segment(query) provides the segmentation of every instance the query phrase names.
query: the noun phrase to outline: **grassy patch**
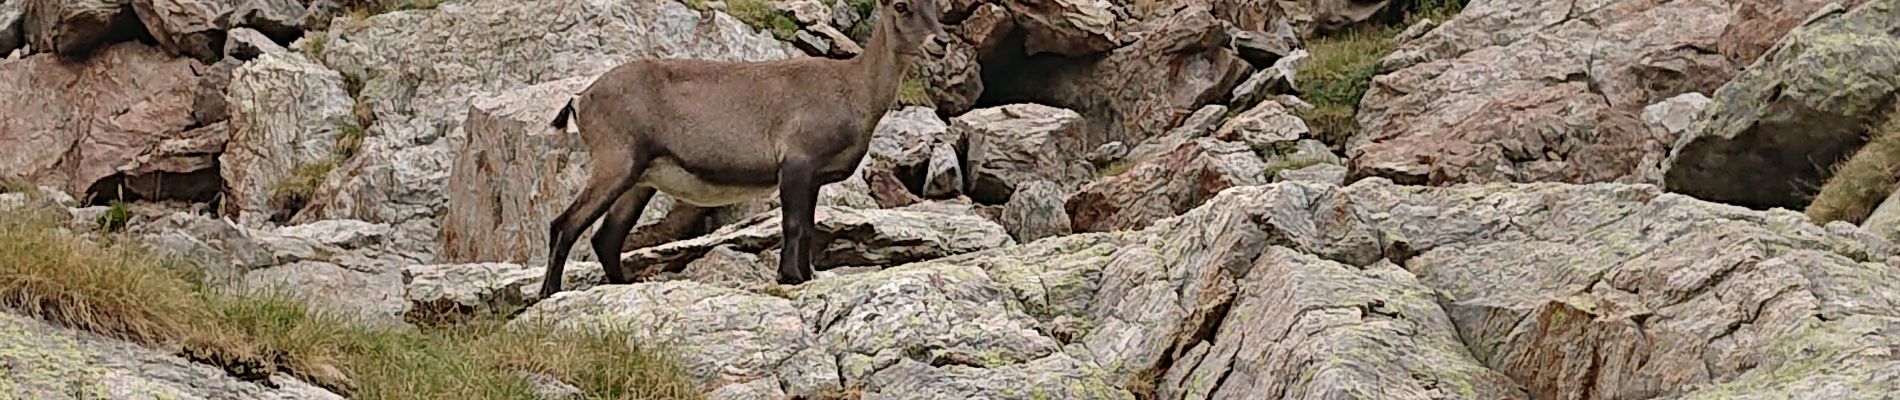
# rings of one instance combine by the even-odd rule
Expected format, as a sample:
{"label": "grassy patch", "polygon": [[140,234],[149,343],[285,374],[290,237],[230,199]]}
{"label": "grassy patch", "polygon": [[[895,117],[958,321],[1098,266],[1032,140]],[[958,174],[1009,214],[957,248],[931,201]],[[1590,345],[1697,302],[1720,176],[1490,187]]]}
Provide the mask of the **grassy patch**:
{"label": "grassy patch", "polygon": [[541,372],[583,389],[588,398],[611,399],[697,398],[697,388],[671,361],[653,350],[635,346],[620,329],[558,330],[541,327],[506,327],[500,320],[412,332],[372,327],[345,317],[313,310],[297,299],[281,294],[231,292],[207,281],[195,266],[152,253],[110,236],[100,241],[84,240],[58,230],[49,215],[11,211],[0,217],[0,308],[60,324],[158,348],[217,365],[234,374],[256,378],[265,374],[288,373],[355,399],[534,399],[533,388],[521,372]]}
{"label": "grassy patch", "polygon": [[1900,182],[1900,111],[1890,113],[1887,123],[1875,129],[1869,142],[1848,159],[1836,166],[1833,176],[1827,181],[1805,211],[1806,215],[1819,225],[1834,221],[1845,221],[1858,224],[1867,218],[1877,206],[1895,191],[1896,184]]}
{"label": "grassy patch", "polygon": [[1307,48],[1311,56],[1296,73],[1296,81],[1301,87],[1301,98],[1316,107],[1312,111],[1296,112],[1306,120],[1316,136],[1330,146],[1339,147],[1357,131],[1356,111],[1376,72],[1376,63],[1396,49],[1395,36],[1411,25],[1421,20],[1429,19],[1443,22],[1463,8],[1463,0],[1425,0],[1399,25],[1366,25],[1311,40]]}
{"label": "grassy patch", "polygon": [[291,176],[272,185],[268,192],[268,196],[273,207],[280,210],[294,210],[301,209],[325,178],[338,164],[337,159],[325,158],[303,164],[297,167]]}
{"label": "grassy patch", "polygon": [[[727,0],[725,12],[744,23],[757,29],[770,32],[775,38],[785,41],[791,40],[800,27],[790,14],[774,7],[765,0]],[[697,10],[704,11],[710,7],[702,0],[689,0],[686,5]]]}
{"label": "grassy patch", "polygon": [[904,106],[912,106],[935,107],[934,101],[927,91],[925,79],[919,67],[913,66],[907,69],[900,81],[896,97],[898,104]]}
{"label": "grassy patch", "polygon": [[23,179],[0,179],[0,193],[23,193],[31,195],[35,195],[39,193],[39,188],[31,183]]}
{"label": "grassy patch", "polygon": [[323,54],[327,45],[327,35],[317,34],[307,35],[303,41],[303,46],[300,50],[310,59],[324,65],[324,58]]}
{"label": "grassy patch", "polygon": [[127,204],[118,200],[112,200],[106,212],[100,215],[95,223],[101,230],[109,232],[117,232],[122,230],[130,218]]}
{"label": "grassy patch", "polygon": [[1104,178],[1116,176],[1125,173],[1138,163],[1130,160],[1116,160],[1103,167],[1098,171],[1098,175]]}

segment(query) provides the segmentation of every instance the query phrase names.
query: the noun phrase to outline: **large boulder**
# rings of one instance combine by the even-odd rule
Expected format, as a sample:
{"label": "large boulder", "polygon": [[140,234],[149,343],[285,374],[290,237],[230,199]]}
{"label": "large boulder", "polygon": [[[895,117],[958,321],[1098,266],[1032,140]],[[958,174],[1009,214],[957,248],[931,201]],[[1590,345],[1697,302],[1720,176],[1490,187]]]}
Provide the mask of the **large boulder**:
{"label": "large boulder", "polygon": [[1067,200],[1065,207],[1075,231],[1094,232],[1144,228],[1155,221],[1174,216],[1198,206],[1227,188],[1268,183],[1272,177],[1265,175],[1268,165],[1247,145],[1208,138],[1202,138],[1184,144],[1165,155],[1137,163],[1120,174],[1086,185]]}
{"label": "large boulder", "polygon": [[[1564,0],[1522,2],[1474,2],[1444,24],[1402,44],[1377,65],[1384,74],[1375,78],[1360,105],[1357,121],[1360,131],[1345,144],[1354,176],[1377,176],[1412,184],[1527,181],[1597,182],[1614,181],[1639,182],[1634,175],[1642,159],[1656,157],[1638,117],[1645,106],[1687,92],[1711,93],[1753,59],[1719,53],[1728,29],[1757,15],[1733,10],[1730,1],[1706,0],[1655,2],[1643,0],[1614,0],[1581,9]],[[1780,35],[1780,31],[1759,31],[1751,34]]]}
{"label": "large boulder", "polygon": [[374,119],[360,153],[338,168],[337,176],[318,187],[311,209],[297,216],[301,220],[347,218],[411,226],[430,233],[438,230],[435,219],[449,208],[446,189],[457,156],[468,133],[469,99],[480,93],[505,93],[527,85],[575,77],[593,77],[632,58],[681,58],[760,61],[792,57],[789,47],[721,12],[707,17],[675,1],[566,0],[525,2],[502,0],[475,0],[448,4],[432,10],[413,10],[379,14],[348,24],[333,24],[328,32],[310,34],[303,40],[304,50],[318,50],[329,66],[362,83],[361,108]]}
{"label": "large boulder", "polygon": [[247,272],[244,277],[244,285],[252,289],[280,291],[311,300],[312,304],[326,310],[354,317],[370,323],[399,324],[409,307],[403,295],[403,268],[423,261],[427,255],[428,237],[392,226],[353,220],[328,220],[274,229],[255,229],[246,231],[272,255],[272,266]]}
{"label": "large boulder", "polygon": [[78,56],[87,54],[113,41],[132,39],[139,30],[139,22],[128,0],[17,0],[25,4],[25,18],[22,25],[27,42],[35,52],[51,52],[66,56]]}
{"label": "large boulder", "polygon": [[1255,69],[1237,51],[1231,35],[1261,28],[1236,27],[1240,20],[1263,25],[1269,20],[1256,14],[1271,7],[1263,1],[1246,4],[1188,2],[1179,6],[1162,1],[1131,5],[1089,0],[1046,2],[1009,0],[996,4],[970,2],[968,16],[950,30],[958,34],[944,57],[919,60],[930,85],[926,88],[943,115],[958,115],[980,104],[1040,103],[1076,111],[1085,117],[1089,126],[1079,140],[1091,147],[1115,141],[1131,143],[1162,133],[1202,106],[1227,100],[1234,86]]}
{"label": "large boulder", "polygon": [[194,58],[209,63],[222,57],[226,33],[219,25],[218,17],[228,11],[228,3],[222,0],[132,0],[131,5],[136,15],[160,46],[174,54]]}
{"label": "large boulder", "polygon": [[[304,30],[309,22],[305,17],[308,11],[301,0],[236,0],[232,10],[224,15],[223,25],[230,28],[246,27],[259,31],[280,42],[288,42],[304,34]],[[365,7],[375,7],[370,4],[361,4]]]}
{"label": "large boulder", "polygon": [[1072,233],[1071,219],[1064,206],[1065,197],[1060,185],[1053,182],[1039,180],[1022,184],[1003,207],[999,221],[1018,243],[1027,243],[1051,237],[1065,236]]}
{"label": "large boulder", "polygon": [[1002,92],[1033,90],[1041,93],[1016,95],[1080,112],[1090,123],[1082,139],[1083,145],[1091,147],[1113,141],[1132,143],[1167,131],[1202,106],[1226,100],[1234,87],[1254,69],[1231,48],[1225,22],[1215,17],[1202,4],[1189,3],[1170,14],[1145,22],[1139,39],[1101,55],[1096,61],[1064,66],[1032,67],[1043,70],[999,82]]}
{"label": "large boulder", "polygon": [[1023,52],[1030,56],[1047,53],[1068,56],[1080,56],[1098,53],[1115,48],[1119,43],[1119,21],[1115,13],[1116,5],[1106,0],[1064,0],[1042,1],[1006,0],[1001,2],[1015,18],[1015,26],[1021,27],[1025,35]]}
{"label": "large boulder", "polygon": [[[224,145],[219,127],[199,127],[192,114],[203,65],[193,60],[168,57],[160,49],[136,43],[123,43],[103,50],[81,62],[65,61],[48,53],[0,63],[0,98],[9,99],[9,107],[0,107],[0,147],[19,150],[0,152],[0,179],[18,179],[46,186],[83,198],[95,191],[104,191],[116,198],[119,179],[131,174],[168,182],[177,190],[197,183],[158,178],[158,171],[189,173],[214,170],[202,158]],[[180,197],[198,198],[211,192],[180,193]],[[145,198],[160,198],[159,193],[144,193]]]}
{"label": "large boulder", "polygon": [[271,374],[263,380],[249,380],[235,376],[215,366],[198,363],[181,356],[84,331],[57,326],[31,318],[10,313],[0,313],[0,363],[8,366],[8,375],[0,380],[0,397],[29,399],[92,398],[188,398],[250,400],[344,400],[341,396],[284,374]]}
{"label": "large boulder", "polygon": [[309,59],[301,53],[284,52],[264,55],[237,68],[228,87],[232,131],[230,141],[220,160],[225,189],[220,211],[248,226],[261,226],[271,220],[285,220],[272,215],[282,211],[295,211],[298,202],[285,203],[285,198],[307,196],[285,182],[303,179],[322,179],[326,176],[297,176],[324,173],[339,160],[338,136],[346,130],[361,130],[352,111],[354,104],[341,74]]}
{"label": "large boulder", "polygon": [[1832,167],[1865,143],[1872,129],[1884,121],[1900,95],[1900,32],[1893,29],[1895,19],[1900,19],[1900,1],[1871,1],[1850,11],[1826,13],[1788,35],[1759,61],[1716,91],[1701,118],[1679,138],[1668,162],[1663,182],[1668,189],[1710,200],[1756,207],[1801,208],[1833,171]]}
{"label": "large boulder", "polygon": [[1020,184],[1035,180],[1046,180],[1059,183],[1069,190],[1093,178],[1093,173],[1086,160],[1086,153],[1093,147],[1086,147],[1081,140],[1084,122],[1082,116],[1072,111],[1036,104],[1015,104],[974,110],[952,120],[952,130],[969,141],[970,196],[979,201],[993,204],[1005,202]]}

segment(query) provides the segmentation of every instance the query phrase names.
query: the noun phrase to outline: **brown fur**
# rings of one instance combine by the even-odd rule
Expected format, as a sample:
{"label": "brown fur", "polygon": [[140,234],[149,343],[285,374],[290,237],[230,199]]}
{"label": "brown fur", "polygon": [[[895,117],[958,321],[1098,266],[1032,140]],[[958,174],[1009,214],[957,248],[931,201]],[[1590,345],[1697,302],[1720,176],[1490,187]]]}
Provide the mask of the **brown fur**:
{"label": "brown fur", "polygon": [[892,106],[901,73],[929,36],[944,39],[937,0],[881,0],[879,21],[861,56],[847,60],[808,58],[767,62],[724,62],[700,60],[636,60],[617,67],[596,80],[556,117],[553,126],[564,129],[571,117],[591,154],[590,177],[577,199],[550,224],[550,263],[541,293],[544,298],[560,291],[565,258],[577,236],[596,220],[605,217],[592,242],[612,284],[629,283],[626,273],[616,264],[625,238],[655,190],[664,191],[689,204],[711,207],[734,203],[776,187],[781,195],[783,236],[779,269],[779,282],[797,284],[810,279],[814,212],[818,187],[850,177],[867,150],[872,130],[885,111]]}

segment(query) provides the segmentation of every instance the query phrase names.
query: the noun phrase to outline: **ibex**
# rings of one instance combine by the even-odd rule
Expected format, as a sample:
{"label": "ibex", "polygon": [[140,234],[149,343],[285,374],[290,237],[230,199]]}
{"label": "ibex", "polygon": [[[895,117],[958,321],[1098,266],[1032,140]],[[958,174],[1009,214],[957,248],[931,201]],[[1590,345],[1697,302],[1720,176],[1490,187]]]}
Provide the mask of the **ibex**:
{"label": "ibex", "polygon": [[618,261],[625,239],[656,189],[694,206],[713,207],[746,201],[778,190],[783,213],[778,281],[790,285],[810,280],[818,188],[851,176],[866,153],[875,124],[894,102],[900,78],[911,60],[923,53],[927,39],[935,50],[948,38],[942,29],[940,0],[879,0],[880,15],[862,54],[850,59],[805,58],[766,62],[725,62],[702,60],[634,60],[612,69],[570,100],[550,125],[564,131],[571,117],[591,155],[590,176],[576,199],[550,223],[550,255],[540,296],[546,299],[561,290],[563,268],[572,245],[589,225],[606,215],[591,242],[611,284],[631,283]]}

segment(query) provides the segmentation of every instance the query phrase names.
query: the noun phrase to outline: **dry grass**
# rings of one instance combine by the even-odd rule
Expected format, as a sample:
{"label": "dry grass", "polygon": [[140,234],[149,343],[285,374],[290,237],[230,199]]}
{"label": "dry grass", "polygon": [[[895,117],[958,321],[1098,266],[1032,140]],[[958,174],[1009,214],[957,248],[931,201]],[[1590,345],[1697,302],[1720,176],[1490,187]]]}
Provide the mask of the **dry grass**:
{"label": "dry grass", "polygon": [[662,354],[626,341],[623,331],[612,329],[576,331],[529,327],[508,327],[498,320],[416,332],[373,327],[339,315],[315,311],[296,298],[281,294],[229,292],[206,280],[195,266],[155,254],[110,236],[97,241],[82,240],[57,228],[50,214],[13,212],[0,214],[0,309],[163,349],[219,366],[236,375],[254,377],[285,372],[356,399],[536,399],[523,371],[545,373],[580,388],[592,399],[674,399],[698,397],[696,385]]}
{"label": "dry grass", "polygon": [[1296,81],[1301,85],[1301,98],[1315,106],[1313,110],[1299,113],[1320,140],[1334,147],[1339,147],[1357,131],[1356,111],[1376,72],[1376,63],[1396,49],[1394,37],[1412,24],[1425,19],[1446,21],[1463,7],[1463,0],[1425,0],[1403,23],[1391,26],[1377,25],[1363,26],[1309,41],[1307,48],[1312,57],[1297,71]]}
{"label": "dry grass", "polygon": [[1896,184],[1900,182],[1900,109],[1890,113],[1887,123],[1875,129],[1869,142],[1848,159],[1836,166],[1834,174],[1823,186],[1805,211],[1806,215],[1819,225],[1833,221],[1845,221],[1858,224],[1867,218],[1877,206],[1895,191]]}

